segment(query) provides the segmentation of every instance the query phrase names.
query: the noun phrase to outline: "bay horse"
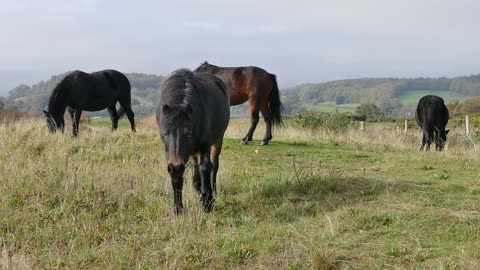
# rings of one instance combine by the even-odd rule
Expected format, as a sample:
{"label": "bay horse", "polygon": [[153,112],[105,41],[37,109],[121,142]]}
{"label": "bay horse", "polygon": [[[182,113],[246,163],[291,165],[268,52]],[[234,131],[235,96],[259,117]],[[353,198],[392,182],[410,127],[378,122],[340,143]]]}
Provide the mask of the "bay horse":
{"label": "bay horse", "polygon": [[[99,111],[106,108],[110,116],[112,123],[112,131],[117,129],[119,118],[126,114],[130,122],[132,131],[136,133],[134,114],[131,108],[131,90],[130,83],[125,75],[115,70],[104,70],[91,73],[87,73],[77,70],[67,75],[53,90],[49,100],[47,111],[43,110],[47,120],[47,126],[50,132],[53,133],[60,129],[63,133],[65,124],[64,119],[64,114],[67,109],[72,119],[72,128],[73,136],[78,136],[79,123],[82,111]],[[117,113],[116,106],[117,101],[121,107]]]}
{"label": "bay horse", "polygon": [[230,106],[233,106],[245,103],[248,99],[250,109],[251,125],[246,135],[241,141],[242,144],[247,144],[251,141],[255,130],[259,120],[259,113],[260,111],[266,124],[266,133],[260,145],[267,145],[272,138],[272,124],[277,125],[281,125],[283,108],[280,100],[280,96],[275,74],[271,74],[261,68],[253,66],[243,67],[220,67],[204,62],[193,71],[198,72],[204,72],[216,76],[222,80],[230,91]]}
{"label": "bay horse", "polygon": [[160,89],[160,97],[156,110],[156,118],[160,133],[161,139],[164,145],[168,171],[172,184],[174,196],[174,212],[178,214],[183,210],[182,200],[183,178],[186,164],[191,157],[194,170],[193,183],[196,190],[201,196],[201,201],[206,212],[211,212],[216,192],[216,177],[219,166],[219,156],[221,152],[224,133],[228,125],[230,116],[229,101],[229,93],[227,88],[219,78],[205,73],[196,73],[186,69],[176,70],[164,80]]}
{"label": "bay horse", "polygon": [[438,151],[442,151],[446,141],[449,130],[445,129],[449,119],[449,114],[448,109],[441,97],[433,95],[428,95],[423,97],[419,100],[417,108],[415,112],[416,123],[422,128],[423,136],[420,151],[423,151],[426,144],[425,151],[429,151],[431,142],[435,141],[436,149]]}

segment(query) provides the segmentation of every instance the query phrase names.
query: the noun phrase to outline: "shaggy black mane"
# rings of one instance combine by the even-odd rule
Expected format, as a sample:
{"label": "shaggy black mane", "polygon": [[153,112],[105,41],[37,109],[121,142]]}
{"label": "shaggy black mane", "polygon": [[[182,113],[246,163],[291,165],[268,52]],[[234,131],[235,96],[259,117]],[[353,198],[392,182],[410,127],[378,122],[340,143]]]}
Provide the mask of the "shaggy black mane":
{"label": "shaggy black mane", "polygon": [[161,103],[162,105],[159,109],[163,110],[164,105],[168,105],[171,109],[167,112],[162,112],[165,116],[167,128],[172,129],[184,124],[187,121],[191,121],[191,116],[187,112],[187,106],[190,106],[190,100],[195,91],[199,87],[194,80],[194,73],[187,69],[180,69],[169,76],[162,84]]}
{"label": "shaggy black mane", "polygon": [[71,87],[71,79],[70,77],[72,76],[73,72],[64,77],[55,87],[52,91],[52,92],[49,99],[48,107],[48,111],[53,112],[58,111],[56,110],[61,108],[57,108],[59,104],[60,104],[64,103],[59,101],[64,98],[65,92],[65,90]]}

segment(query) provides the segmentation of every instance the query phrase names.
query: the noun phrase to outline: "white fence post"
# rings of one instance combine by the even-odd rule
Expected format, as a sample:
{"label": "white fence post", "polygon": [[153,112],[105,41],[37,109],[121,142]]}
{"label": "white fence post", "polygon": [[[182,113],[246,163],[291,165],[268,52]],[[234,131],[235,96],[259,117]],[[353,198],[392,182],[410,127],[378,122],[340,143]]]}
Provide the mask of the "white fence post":
{"label": "white fence post", "polygon": [[469,116],[467,115],[466,114],[465,119],[466,135],[469,136],[470,136],[470,125]]}
{"label": "white fence post", "polygon": [[405,134],[407,134],[408,128],[408,120],[405,120],[404,131]]}
{"label": "white fence post", "polygon": [[360,130],[362,130],[362,132],[365,128],[365,122],[364,121],[360,121]]}

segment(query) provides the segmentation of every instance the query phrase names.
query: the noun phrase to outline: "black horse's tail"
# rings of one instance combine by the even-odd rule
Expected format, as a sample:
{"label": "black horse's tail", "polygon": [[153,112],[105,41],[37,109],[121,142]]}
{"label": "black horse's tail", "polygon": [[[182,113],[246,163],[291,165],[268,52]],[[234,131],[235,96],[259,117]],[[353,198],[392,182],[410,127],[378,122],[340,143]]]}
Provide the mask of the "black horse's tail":
{"label": "black horse's tail", "polygon": [[284,110],[280,100],[280,95],[277,83],[276,77],[274,74],[270,74],[270,75],[272,82],[272,90],[269,97],[268,102],[268,107],[270,114],[272,123],[275,125],[280,126],[283,124],[282,119],[282,114]]}
{"label": "black horse's tail", "polygon": [[[119,86],[116,81],[114,77],[108,72],[104,72],[103,74],[107,80],[110,85],[111,88],[113,89],[117,89],[118,92],[124,85]],[[128,87],[128,95],[125,96],[129,105],[131,104],[130,87],[130,83],[126,77],[122,74],[122,75],[125,79]],[[123,107],[121,106],[117,112],[119,119],[121,119],[124,117],[125,113],[125,111]]]}

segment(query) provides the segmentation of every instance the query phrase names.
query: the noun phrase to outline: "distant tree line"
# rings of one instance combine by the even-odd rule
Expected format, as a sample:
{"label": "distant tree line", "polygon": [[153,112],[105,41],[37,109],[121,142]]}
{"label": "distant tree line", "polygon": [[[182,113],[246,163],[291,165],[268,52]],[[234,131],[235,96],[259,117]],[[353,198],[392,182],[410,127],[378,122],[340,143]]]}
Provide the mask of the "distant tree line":
{"label": "distant tree line", "polygon": [[[463,96],[480,96],[480,74],[466,77],[448,78],[428,78],[406,79],[393,78],[341,80],[317,84],[304,84],[281,91],[281,98],[286,114],[293,115],[306,111],[313,105],[324,102],[332,102],[338,105],[351,103],[366,104],[374,104],[383,115],[394,115],[411,116],[416,104],[403,104],[399,97],[411,91],[446,91]],[[54,88],[69,72],[53,76],[48,81],[41,81],[31,86],[23,84],[16,87],[9,92],[7,97],[3,99],[3,108],[8,109],[14,109],[31,114],[40,114],[42,109],[47,107],[49,96]],[[161,76],[138,73],[129,73],[125,75],[129,78],[132,88],[132,103],[134,112],[139,116],[153,114],[158,98],[159,89],[163,77]],[[249,115],[249,108],[247,103],[239,106],[232,107],[230,114],[234,117]],[[108,115],[103,111],[89,115]]]}
{"label": "distant tree line", "polygon": [[324,102],[334,102],[338,105],[347,103],[374,104],[379,108],[382,113],[390,115],[403,115],[413,110],[416,104],[402,104],[399,97],[408,92],[413,91],[427,91],[431,92],[440,91],[447,91],[465,96],[480,96],[480,74],[471,76],[452,78],[422,78],[410,79],[388,78],[373,79],[369,78],[364,79],[342,80],[316,84],[305,84],[287,89],[282,93],[282,100],[287,113],[292,114],[302,112],[307,110],[308,105],[313,105]]}

